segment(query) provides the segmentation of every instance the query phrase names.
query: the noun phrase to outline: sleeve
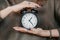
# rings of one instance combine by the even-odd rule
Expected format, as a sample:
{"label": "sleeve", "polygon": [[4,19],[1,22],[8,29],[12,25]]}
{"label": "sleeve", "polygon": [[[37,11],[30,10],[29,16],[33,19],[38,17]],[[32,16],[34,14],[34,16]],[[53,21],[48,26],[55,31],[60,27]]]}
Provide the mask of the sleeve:
{"label": "sleeve", "polygon": [[54,12],[55,18],[59,26],[58,30],[59,34],[59,36],[58,40],[60,40],[60,0],[55,0],[54,3]]}
{"label": "sleeve", "polygon": [[0,24],[3,20],[0,16]]}
{"label": "sleeve", "polygon": [[1,17],[1,12],[0,14],[0,23],[1,23],[3,19]]}
{"label": "sleeve", "polygon": [[57,30],[59,31],[59,35],[58,40],[60,40],[60,28]]}
{"label": "sleeve", "polygon": [[1,12],[0,14],[0,24],[3,20],[1,17]]}
{"label": "sleeve", "polygon": [[59,25],[60,25],[60,0],[55,0],[54,5],[54,14],[55,18]]}

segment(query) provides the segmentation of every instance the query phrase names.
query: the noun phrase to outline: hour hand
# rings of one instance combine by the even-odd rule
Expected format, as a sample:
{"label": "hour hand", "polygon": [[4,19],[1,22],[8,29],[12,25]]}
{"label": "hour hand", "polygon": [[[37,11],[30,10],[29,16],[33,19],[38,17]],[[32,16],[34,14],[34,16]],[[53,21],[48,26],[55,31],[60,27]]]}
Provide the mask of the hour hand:
{"label": "hour hand", "polygon": [[34,26],[32,22],[31,23],[32,16],[29,21],[33,26]]}

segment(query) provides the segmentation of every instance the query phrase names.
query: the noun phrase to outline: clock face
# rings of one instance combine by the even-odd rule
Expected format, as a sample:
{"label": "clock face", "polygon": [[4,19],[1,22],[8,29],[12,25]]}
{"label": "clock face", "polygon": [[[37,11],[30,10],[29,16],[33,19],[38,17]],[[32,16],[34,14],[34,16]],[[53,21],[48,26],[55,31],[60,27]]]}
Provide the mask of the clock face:
{"label": "clock face", "polygon": [[35,14],[29,13],[25,13],[27,14],[23,15],[21,22],[23,27],[28,28],[26,29],[34,28],[37,24],[37,18]]}

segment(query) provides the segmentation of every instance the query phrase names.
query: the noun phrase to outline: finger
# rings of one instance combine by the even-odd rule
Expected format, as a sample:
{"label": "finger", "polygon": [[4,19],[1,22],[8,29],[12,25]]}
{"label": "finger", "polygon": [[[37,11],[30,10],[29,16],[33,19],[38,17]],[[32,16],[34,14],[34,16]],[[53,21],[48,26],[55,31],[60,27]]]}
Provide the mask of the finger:
{"label": "finger", "polygon": [[13,29],[15,29],[17,31],[23,32],[27,32],[27,29],[20,27],[13,27]]}
{"label": "finger", "polygon": [[27,2],[29,1],[23,1],[23,3]]}
{"label": "finger", "polygon": [[34,33],[32,30],[28,30],[27,33],[29,33],[34,34]]}
{"label": "finger", "polygon": [[37,34],[37,32],[30,30],[28,30],[27,33],[33,34]]}
{"label": "finger", "polygon": [[35,34],[37,34],[39,30],[38,30],[35,28],[31,29],[31,31]]}
{"label": "finger", "polygon": [[26,5],[30,2],[28,1],[24,1],[21,3],[19,4],[25,4]]}
{"label": "finger", "polygon": [[32,2],[31,3],[30,1],[31,4],[37,7],[42,7],[37,4]]}
{"label": "finger", "polygon": [[39,6],[39,5],[35,3],[35,6],[40,8],[42,6]]}
{"label": "finger", "polygon": [[38,29],[34,28],[30,30],[37,34],[38,32],[42,31],[42,28],[36,28]]}
{"label": "finger", "polygon": [[32,31],[36,30],[36,28],[31,28]]}
{"label": "finger", "polygon": [[37,28],[37,30],[42,30],[42,28]]}

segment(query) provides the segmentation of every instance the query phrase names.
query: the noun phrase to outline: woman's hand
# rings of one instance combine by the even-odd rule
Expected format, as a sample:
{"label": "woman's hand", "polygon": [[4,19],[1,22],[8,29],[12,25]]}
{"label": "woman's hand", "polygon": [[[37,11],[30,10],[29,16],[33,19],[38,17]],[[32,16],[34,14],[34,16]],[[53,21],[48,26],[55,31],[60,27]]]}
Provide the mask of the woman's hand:
{"label": "woman's hand", "polygon": [[32,34],[33,34],[44,37],[59,37],[59,33],[57,29],[53,29],[52,28],[51,33],[50,35],[50,30],[44,30],[40,28],[34,28],[30,30],[24,29],[26,28],[18,27],[14,27],[12,28],[16,30],[16,31],[29,33]]}
{"label": "woman's hand", "polygon": [[24,29],[26,28],[18,27],[13,27],[13,29],[15,29],[17,31],[27,33],[33,34],[37,35],[42,36],[43,29],[39,28],[34,28],[30,30]]}
{"label": "woman's hand", "polygon": [[39,7],[37,8],[41,7],[37,4],[33,2],[25,1],[23,2],[18,4],[11,7],[14,12],[20,11],[22,9],[28,7],[34,8]]}
{"label": "woman's hand", "polygon": [[18,4],[8,7],[0,11],[1,18],[3,19],[12,12],[17,12],[24,8],[29,7],[33,8],[40,7],[38,4],[31,2],[27,1],[23,1],[25,2],[22,2]]}

